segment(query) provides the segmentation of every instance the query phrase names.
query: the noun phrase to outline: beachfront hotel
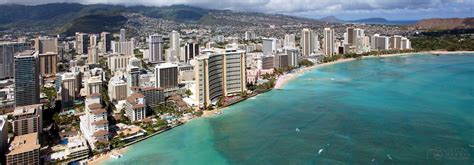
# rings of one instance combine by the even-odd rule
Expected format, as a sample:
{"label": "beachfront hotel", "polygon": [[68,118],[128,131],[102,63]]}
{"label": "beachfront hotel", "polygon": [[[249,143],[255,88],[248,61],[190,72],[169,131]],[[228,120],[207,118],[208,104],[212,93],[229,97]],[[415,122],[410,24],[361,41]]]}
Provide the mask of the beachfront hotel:
{"label": "beachfront hotel", "polygon": [[80,127],[82,134],[83,132],[84,137],[88,142],[91,149],[96,149],[96,142],[108,143],[109,137],[109,130],[107,116],[107,111],[102,107],[101,102],[100,95],[99,93],[95,93],[88,96],[85,101],[85,114],[80,117]]}
{"label": "beachfront hotel", "polygon": [[195,77],[196,89],[195,91],[196,97],[199,107],[204,107],[209,106],[212,102],[216,102],[220,97],[225,96],[238,95],[242,92],[246,91],[246,75],[245,58],[246,54],[244,50],[228,49],[207,49],[202,51],[200,56],[196,57],[195,72]]}
{"label": "beachfront hotel", "polygon": [[146,118],[145,109],[145,96],[142,94],[138,93],[134,93],[127,97],[125,105],[125,114],[132,122],[141,121]]}
{"label": "beachfront hotel", "polygon": [[334,47],[335,49],[335,42],[334,33],[334,29],[329,28],[325,28],[324,31],[324,55],[327,56],[331,56],[335,54]]}

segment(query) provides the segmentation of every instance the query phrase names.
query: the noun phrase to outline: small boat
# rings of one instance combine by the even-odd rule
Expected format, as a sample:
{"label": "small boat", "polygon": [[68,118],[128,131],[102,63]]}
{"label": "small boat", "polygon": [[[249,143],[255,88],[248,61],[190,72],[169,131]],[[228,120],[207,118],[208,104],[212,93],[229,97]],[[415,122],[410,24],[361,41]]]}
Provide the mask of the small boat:
{"label": "small boat", "polygon": [[300,132],[300,129],[298,128],[296,128],[296,132]]}
{"label": "small boat", "polygon": [[320,149],[318,152],[318,154],[321,154],[324,150],[325,149]]}

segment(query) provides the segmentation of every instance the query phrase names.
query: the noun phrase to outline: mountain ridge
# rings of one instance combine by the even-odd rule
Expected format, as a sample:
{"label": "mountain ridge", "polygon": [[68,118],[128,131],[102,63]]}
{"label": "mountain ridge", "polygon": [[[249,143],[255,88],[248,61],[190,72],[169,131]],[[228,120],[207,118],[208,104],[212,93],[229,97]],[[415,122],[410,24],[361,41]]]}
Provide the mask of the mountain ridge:
{"label": "mountain ridge", "polygon": [[374,24],[378,24],[397,25],[403,25],[414,24],[418,21],[414,20],[388,20],[384,18],[379,17],[367,18],[352,20],[342,20],[334,16],[327,16],[319,19],[320,21],[338,23],[357,23]]}

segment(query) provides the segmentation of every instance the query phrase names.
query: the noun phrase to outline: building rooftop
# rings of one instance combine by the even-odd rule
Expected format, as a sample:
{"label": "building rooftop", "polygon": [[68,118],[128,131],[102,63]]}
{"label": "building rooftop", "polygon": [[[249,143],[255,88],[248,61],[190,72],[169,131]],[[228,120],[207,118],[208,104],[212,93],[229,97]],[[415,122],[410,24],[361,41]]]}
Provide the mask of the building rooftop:
{"label": "building rooftop", "polygon": [[92,76],[94,77],[89,77],[87,80],[88,83],[102,83],[102,81],[99,76]]}
{"label": "building rooftop", "polygon": [[71,72],[67,72],[67,73],[62,74],[61,77],[62,80],[71,79],[76,79],[75,75],[77,74]]}
{"label": "building rooftop", "polygon": [[40,108],[42,108],[40,107],[44,105],[42,104],[33,104],[35,105],[30,105],[18,107],[16,107],[13,113],[13,116],[18,116],[31,114],[35,114],[37,109]]}
{"label": "building rooftop", "polygon": [[169,63],[163,63],[156,65],[155,68],[165,68],[178,67],[178,65],[177,64]]}
{"label": "building rooftop", "polygon": [[102,108],[102,105],[98,103],[94,103],[89,105],[88,104],[88,108],[91,110]]}
{"label": "building rooftop", "polygon": [[24,50],[26,51],[16,53],[15,56],[17,58],[25,57],[29,57],[34,56],[36,52],[33,50]]}
{"label": "building rooftop", "polygon": [[38,143],[38,134],[36,133],[29,133],[31,134],[22,135],[14,137],[13,141],[11,142],[9,150],[10,150],[7,155],[13,155],[26,152],[40,148],[40,146]]}
{"label": "building rooftop", "polygon": [[98,120],[100,121],[95,121],[91,123],[94,125],[103,125],[108,123],[108,121],[106,120]]}
{"label": "building rooftop", "polygon": [[127,100],[126,98],[127,102],[135,104],[137,99],[142,98],[144,98],[144,95],[139,93],[135,93],[131,94],[128,98],[127,96]]}
{"label": "building rooftop", "polygon": [[90,112],[93,114],[101,114],[107,112],[105,109],[101,108],[97,109],[94,110]]}
{"label": "building rooftop", "polygon": [[93,135],[94,136],[102,136],[107,135],[110,133],[108,131],[104,130],[98,130],[100,131],[96,131]]}

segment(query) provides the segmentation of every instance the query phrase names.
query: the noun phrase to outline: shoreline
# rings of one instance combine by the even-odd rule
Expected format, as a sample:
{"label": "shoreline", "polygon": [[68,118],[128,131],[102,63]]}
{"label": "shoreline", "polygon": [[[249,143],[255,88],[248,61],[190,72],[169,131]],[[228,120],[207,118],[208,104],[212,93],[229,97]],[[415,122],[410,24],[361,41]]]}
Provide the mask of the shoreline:
{"label": "shoreline", "polygon": [[[339,59],[335,61],[320,64],[316,64],[312,66],[308,67],[300,68],[291,73],[284,74],[278,78],[275,84],[274,89],[281,90],[285,85],[301,75],[318,68],[335,64],[341,63],[358,60],[357,58],[347,58],[345,59]],[[369,56],[364,56],[361,58],[389,57],[402,56],[408,55],[421,54],[441,55],[458,54],[474,53],[474,51],[426,51],[424,52],[414,52],[406,53],[388,54]],[[110,154],[115,153],[123,154],[128,151],[129,146],[117,149],[113,149],[107,153],[94,156],[92,159],[87,159],[87,164],[95,165],[100,164],[110,159]],[[199,117],[192,118],[190,121],[201,118],[208,118],[217,116],[223,113],[228,107],[224,107],[220,108],[217,108],[213,110],[209,110],[203,111],[203,114]],[[254,98],[259,95],[255,95]]]}
{"label": "shoreline", "polygon": [[[318,64],[313,65],[313,66],[301,68],[296,71],[292,73],[290,73],[280,76],[275,84],[274,89],[281,89],[288,83],[300,75],[317,68],[335,64],[347,62],[357,60],[357,58],[347,58],[343,59],[338,59],[338,60],[326,63]],[[401,56],[419,54],[443,55],[458,54],[467,54],[474,53],[474,51],[425,51],[421,52],[400,53],[392,54],[387,54],[368,56],[362,56],[362,58],[371,58],[390,57]]]}
{"label": "shoreline", "polygon": [[117,149],[114,149],[104,154],[102,154],[94,156],[86,161],[88,165],[98,165],[103,163],[108,160],[109,160],[111,155],[116,153],[124,155],[123,154],[128,150],[128,146],[126,147],[121,148]]}

